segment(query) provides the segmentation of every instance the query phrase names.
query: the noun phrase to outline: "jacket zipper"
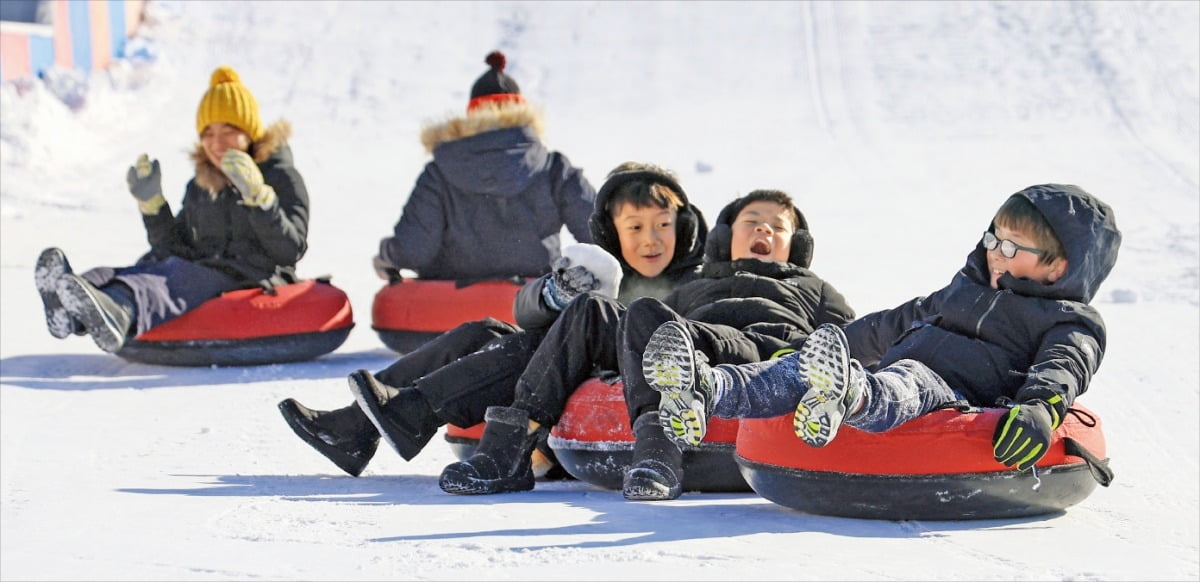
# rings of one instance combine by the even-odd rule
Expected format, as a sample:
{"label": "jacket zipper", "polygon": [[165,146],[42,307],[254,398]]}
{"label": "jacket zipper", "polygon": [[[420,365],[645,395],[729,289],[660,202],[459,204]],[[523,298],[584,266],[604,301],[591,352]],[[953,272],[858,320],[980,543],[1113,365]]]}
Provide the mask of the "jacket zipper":
{"label": "jacket zipper", "polygon": [[1001,294],[997,292],[993,297],[988,307],[978,320],[975,331],[977,339],[980,336],[980,331],[984,320],[994,308]]}

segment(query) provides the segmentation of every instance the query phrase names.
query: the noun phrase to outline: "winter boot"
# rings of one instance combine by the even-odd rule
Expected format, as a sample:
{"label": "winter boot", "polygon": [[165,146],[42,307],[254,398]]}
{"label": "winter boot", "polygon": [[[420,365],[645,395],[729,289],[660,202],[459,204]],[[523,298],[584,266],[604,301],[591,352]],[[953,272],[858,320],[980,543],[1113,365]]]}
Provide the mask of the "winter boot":
{"label": "winter boot", "polygon": [[683,454],[679,447],[666,436],[659,422],[657,412],[651,411],[639,416],[634,422],[633,431],[635,439],[632,462],[624,477],[623,494],[627,500],[643,501],[672,500],[680,496],[682,489],[683,467]]}
{"label": "winter boot", "polygon": [[123,285],[110,285],[104,290],[98,289],[80,276],[68,273],[59,278],[56,285],[59,298],[68,314],[80,323],[92,337],[97,346],[106,352],[113,353],[119,351],[126,341],[127,335],[134,321],[135,307],[131,294]]}
{"label": "winter boot", "polygon": [[492,406],[485,413],[486,426],[481,439],[473,454],[465,460],[447,466],[440,475],[439,485],[445,492],[455,494],[489,494],[530,490],[534,488],[534,477],[531,464],[531,455],[542,433],[549,431],[544,427],[540,427],[533,433],[528,432],[529,421],[527,411],[515,408]]}
{"label": "winter boot", "polygon": [[47,248],[38,257],[35,269],[35,284],[42,301],[48,330],[53,337],[61,339],[75,333],[84,333],[83,327],[69,315],[59,298],[57,290],[57,282],[64,275],[73,273],[64,253],[59,248]]}
{"label": "winter boot", "polygon": [[380,382],[367,370],[359,370],[350,374],[348,378],[349,387],[359,407],[382,437],[407,461],[412,460],[434,436],[443,423],[436,415],[423,396],[417,389],[410,387],[397,389]]}
{"label": "winter boot", "polygon": [[841,328],[831,324],[823,324],[808,337],[798,354],[798,375],[808,389],[797,406],[793,420],[794,430],[797,436],[810,446],[823,447],[832,441],[848,413],[856,410],[862,397],[864,380],[861,366],[854,368],[857,373],[853,377],[848,342]]}
{"label": "winter boot", "polygon": [[675,321],[668,321],[657,328],[649,340],[643,358],[643,375],[651,388],[661,393],[659,408],[660,423],[667,436],[681,446],[698,446],[706,434],[707,422],[715,405],[715,373],[708,365],[704,354],[695,350],[690,334],[683,325]]}
{"label": "winter boot", "polygon": [[356,404],[330,411],[320,411],[307,408],[289,397],[278,404],[280,412],[295,434],[344,471],[352,476],[359,476],[376,452],[380,436],[374,426]]}

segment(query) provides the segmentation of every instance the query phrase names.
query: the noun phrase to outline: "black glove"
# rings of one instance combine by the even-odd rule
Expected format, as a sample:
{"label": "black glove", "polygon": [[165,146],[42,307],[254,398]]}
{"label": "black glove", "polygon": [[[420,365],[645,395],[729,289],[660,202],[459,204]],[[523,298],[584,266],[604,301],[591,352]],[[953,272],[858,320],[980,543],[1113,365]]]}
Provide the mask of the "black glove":
{"label": "black glove", "polygon": [[1060,412],[1062,397],[1055,394],[1048,401],[1038,399],[1025,401],[1012,407],[999,421],[993,435],[994,453],[995,460],[1020,472],[1032,467],[1045,455],[1050,445],[1052,432],[1062,423]]}

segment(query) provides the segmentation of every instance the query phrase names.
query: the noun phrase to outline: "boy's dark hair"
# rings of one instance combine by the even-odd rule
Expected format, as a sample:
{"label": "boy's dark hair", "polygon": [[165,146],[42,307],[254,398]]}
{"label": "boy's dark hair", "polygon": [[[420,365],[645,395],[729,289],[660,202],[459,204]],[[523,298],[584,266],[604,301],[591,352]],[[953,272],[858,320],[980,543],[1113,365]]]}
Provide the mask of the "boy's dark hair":
{"label": "boy's dark hair", "polygon": [[732,201],[722,209],[707,239],[705,253],[705,262],[725,262],[730,260],[731,226],[738,215],[748,204],[758,201],[771,201],[792,210],[794,227],[789,254],[788,262],[807,269],[811,264],[813,252],[813,241],[806,219],[803,214],[796,206],[790,195],[778,190],[763,189],[753,191]]}
{"label": "boy's dark hair", "polygon": [[[677,184],[668,184],[663,181],[643,180],[625,180],[615,187],[607,201],[606,213],[612,218],[625,202],[638,207],[653,206],[676,211],[684,206]],[[668,178],[675,182],[674,175],[668,170],[652,164],[639,162],[625,162],[611,170],[607,178],[610,179],[619,174],[634,172],[652,174],[651,178]]]}
{"label": "boy's dark hair", "polygon": [[655,206],[677,211],[676,220],[676,245],[671,264],[675,264],[677,259],[683,259],[699,244],[702,248],[707,227],[703,217],[689,202],[687,196],[672,172],[654,164],[639,162],[625,162],[610,171],[597,193],[595,210],[589,220],[589,226],[595,242],[601,246],[610,249],[620,249],[619,237],[613,224],[614,212],[623,204],[628,202],[640,206]]}
{"label": "boy's dark hair", "polygon": [[761,201],[776,203],[791,211],[793,231],[797,231],[803,229],[807,230],[807,224],[790,195],[780,190],[760,189],[751,192],[740,198],[732,212],[730,224],[745,207],[754,202]]}
{"label": "boy's dark hair", "polygon": [[1053,230],[1050,224],[1036,206],[1025,197],[1020,195],[1014,195],[1009,197],[997,212],[993,220],[993,224],[1024,233],[1033,238],[1036,248],[1043,251],[1039,258],[1039,264],[1049,264],[1060,257],[1064,257],[1066,253],[1064,246]]}

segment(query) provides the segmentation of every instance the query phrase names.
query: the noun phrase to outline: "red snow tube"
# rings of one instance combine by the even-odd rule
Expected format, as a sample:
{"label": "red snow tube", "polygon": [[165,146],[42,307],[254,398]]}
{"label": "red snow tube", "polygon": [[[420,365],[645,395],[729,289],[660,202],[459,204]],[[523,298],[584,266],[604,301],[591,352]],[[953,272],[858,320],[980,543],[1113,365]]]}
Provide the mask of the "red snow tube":
{"label": "red snow tube", "polygon": [[523,283],[512,280],[477,282],[460,287],[456,281],[404,279],[386,286],[376,293],[372,308],[373,328],[388,347],[396,352],[405,353],[412,351],[427,341],[463,323],[491,318],[514,324],[513,301]]}
{"label": "red snow tube", "polygon": [[[551,431],[548,442],[562,467],[575,478],[607,489],[622,489],[625,472],[631,461],[634,440],[623,395],[623,386],[620,380],[611,385],[596,377],[584,382],[569,399],[560,421]],[[688,447],[684,452],[684,489],[698,491],[751,491],[733,457],[738,431],[737,421],[714,418],[710,423],[708,433],[699,447]],[[445,438],[460,460],[470,455],[482,434],[484,423],[467,428],[448,426]]]}
{"label": "red snow tube", "polygon": [[759,420],[741,420],[735,458],[750,486],[767,500],[809,513],[886,520],[956,520],[1009,518],[1058,512],[1088,497],[1098,482],[1107,486],[1111,478],[1100,418],[1076,403],[1055,434],[1049,451],[1037,464],[1037,478],[1029,471],[1019,473],[994,461],[992,453],[993,429],[1007,409],[987,408],[963,412],[947,409],[924,415],[886,433],[872,434],[843,426],[834,441],[820,449],[803,444],[794,434],[791,415]]}
{"label": "red snow tube", "polygon": [[157,326],[128,341],[116,355],[131,361],[173,366],[254,365],[307,360],[333,351],[346,340],[354,324],[350,301],[344,292],[324,281],[308,280],[299,283],[277,286],[269,293],[260,288],[229,291],[172,320]]}

